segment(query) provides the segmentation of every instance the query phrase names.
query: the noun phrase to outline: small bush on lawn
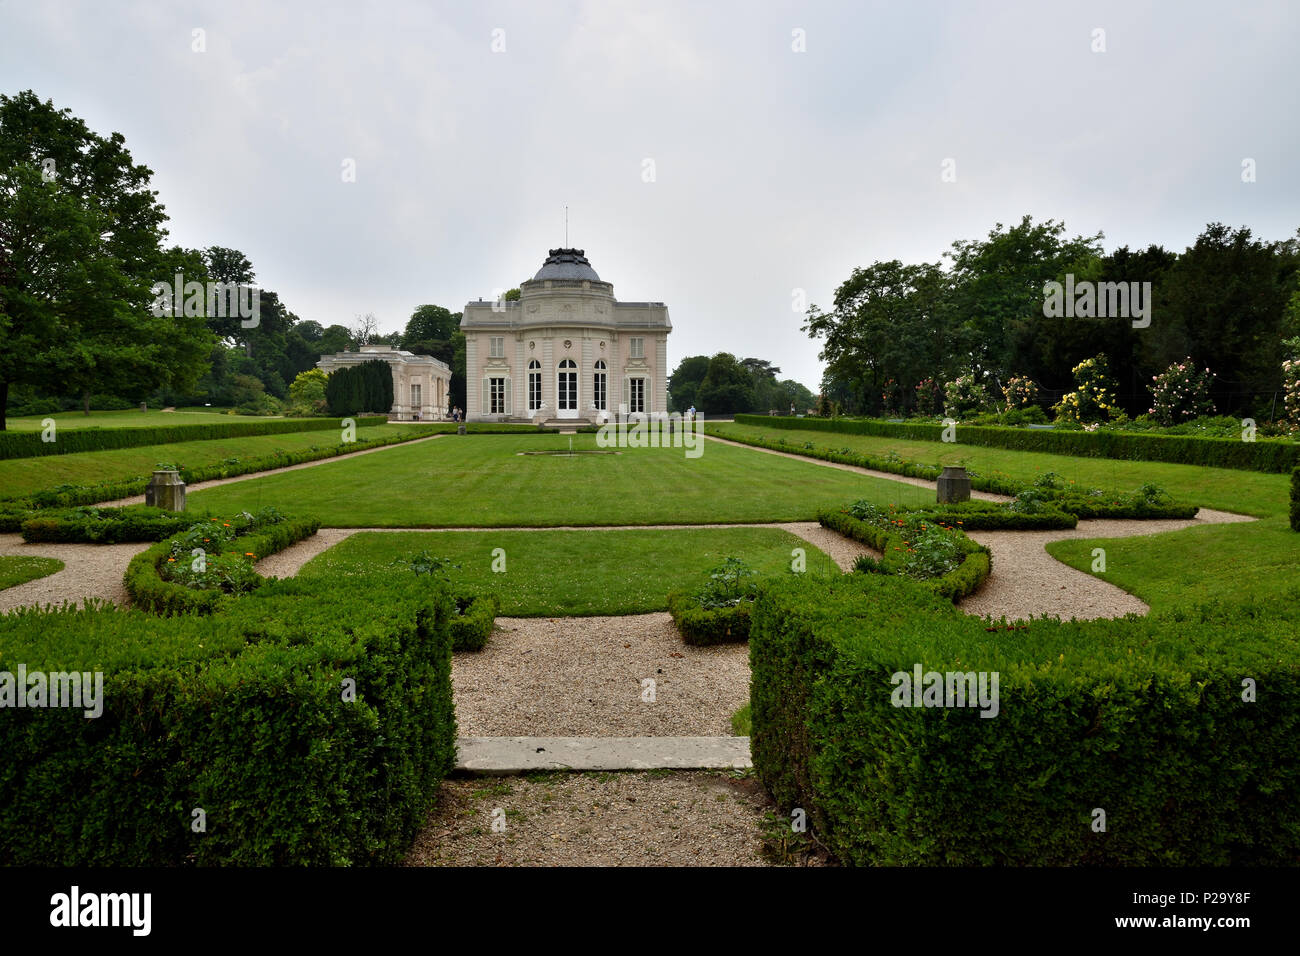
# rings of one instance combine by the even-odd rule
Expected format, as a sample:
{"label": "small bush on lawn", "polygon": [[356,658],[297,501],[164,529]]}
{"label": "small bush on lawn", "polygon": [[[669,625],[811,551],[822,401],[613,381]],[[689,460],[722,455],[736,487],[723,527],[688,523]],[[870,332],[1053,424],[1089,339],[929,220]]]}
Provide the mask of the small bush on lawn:
{"label": "small bush on lawn", "polygon": [[[450,676],[449,596],[437,581],[421,587],[377,576],[342,590],[294,579],[270,582],[250,596],[230,600],[213,616],[163,619],[106,605],[54,611],[24,610],[0,616],[0,654],[35,671],[102,673],[101,716],[89,720],[73,707],[8,710],[0,725],[0,866],[391,865],[400,862],[425,818],[440,780],[453,767],[456,735]],[[206,810],[206,833],[192,832],[193,808]]]}
{"label": "small bush on lawn", "polygon": [[[847,865],[1088,865],[1179,866],[1290,865],[1300,857],[1300,764],[1293,744],[1300,727],[1300,590],[1280,595],[1261,606],[1209,605],[1175,615],[1076,622],[1039,618],[1013,629],[964,615],[902,576],[848,575],[832,581],[790,577],[765,579],[753,609],[750,643],[753,761],[760,778],[782,808],[803,807],[819,840]],[[912,679],[920,667],[932,705],[949,693],[948,706],[919,706],[899,675]],[[956,689],[990,687],[998,674],[997,692],[972,706]],[[1243,675],[1270,693],[1243,700]],[[1095,833],[1092,812],[1104,807],[1109,827]]]}
{"label": "small bush on lawn", "polygon": [[750,609],[757,590],[757,573],[738,557],[730,556],[709,572],[709,580],[694,592],[674,591],[668,595],[667,602],[670,615],[686,643],[694,645],[709,645],[732,642],[742,642],[748,639]]}

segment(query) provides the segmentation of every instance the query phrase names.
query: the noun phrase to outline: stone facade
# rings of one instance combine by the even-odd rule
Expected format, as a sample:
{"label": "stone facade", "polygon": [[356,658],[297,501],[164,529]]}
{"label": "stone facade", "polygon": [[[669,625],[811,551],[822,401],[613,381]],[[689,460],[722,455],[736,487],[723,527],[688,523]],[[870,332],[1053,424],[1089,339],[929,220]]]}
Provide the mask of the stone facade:
{"label": "stone facade", "polygon": [[316,366],[328,374],[339,368],[373,360],[381,360],[389,363],[393,375],[394,403],[389,415],[392,421],[430,421],[445,420],[450,417],[449,400],[450,368],[440,360],[430,356],[418,355],[386,345],[363,345],[358,352],[345,352],[321,357]]}
{"label": "stone facade", "polygon": [[471,302],[464,307],[461,328],[466,338],[466,418],[470,421],[504,421],[598,423],[616,414],[622,404],[631,412],[667,412],[667,336],[672,329],[665,304],[658,302],[617,302],[612,284],[601,280],[580,249],[553,249],[534,279],[521,283],[519,301]]}

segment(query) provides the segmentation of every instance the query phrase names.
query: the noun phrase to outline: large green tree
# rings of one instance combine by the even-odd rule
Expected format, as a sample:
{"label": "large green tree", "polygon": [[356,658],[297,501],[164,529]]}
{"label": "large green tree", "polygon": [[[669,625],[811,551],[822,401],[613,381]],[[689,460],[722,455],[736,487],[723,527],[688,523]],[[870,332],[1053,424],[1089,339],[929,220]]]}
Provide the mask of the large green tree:
{"label": "large green tree", "polygon": [[203,372],[209,338],[200,318],[150,314],[153,283],[166,280],[165,270],[171,265],[162,246],[166,216],[150,186],[152,170],[134,162],[121,135],[100,136],[69,111],[26,91],[11,97],[0,94],[0,339],[0,430],[4,427],[10,385],[68,381],[85,395],[95,386],[121,387],[125,381],[136,391],[191,382]]}
{"label": "large green tree", "polygon": [[708,371],[710,359],[704,355],[685,357],[670,375],[667,385],[670,402],[670,411],[684,412],[696,404],[699,386]]}
{"label": "large green tree", "polygon": [[708,369],[698,389],[695,403],[699,412],[709,415],[716,415],[747,411],[753,408],[753,383],[749,371],[731,353],[719,352],[710,359]]}

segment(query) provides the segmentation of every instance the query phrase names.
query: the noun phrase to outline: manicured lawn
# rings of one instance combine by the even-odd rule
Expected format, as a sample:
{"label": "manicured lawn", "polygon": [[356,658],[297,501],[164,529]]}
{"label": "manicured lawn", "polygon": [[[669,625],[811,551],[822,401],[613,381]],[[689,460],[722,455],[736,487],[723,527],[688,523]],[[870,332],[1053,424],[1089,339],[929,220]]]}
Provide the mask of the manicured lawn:
{"label": "manicured lawn", "polygon": [[1284,521],[1275,518],[1253,523],[1201,527],[1149,537],[1060,541],[1046,546],[1051,556],[1089,574],[1093,563],[1092,548],[1103,547],[1106,553],[1106,572],[1092,575],[1114,584],[1147,602],[1155,612],[1173,611],[1215,599],[1244,603],[1300,585],[1300,534],[1290,530]]}
{"label": "manicured lawn", "polygon": [[687,459],[680,448],[621,449],[620,455],[521,455],[525,450],[566,449],[571,436],[575,450],[596,449],[595,434],[570,435],[458,436],[194,493],[193,506],[228,514],[272,504],[294,513],[308,511],[330,527],[476,527],[585,525],[692,524],[719,522],[764,522],[814,519],[819,509],[839,506],[862,497],[900,505],[934,501],[934,491],[709,441],[698,458]]}
{"label": "manicured lawn", "polygon": [[225,415],[226,408],[183,408],[171,413],[152,408],[145,413],[138,410],[92,411],[88,417],[80,411],[70,411],[6,419],[7,430],[42,430],[44,419],[51,418],[55,420],[57,429],[72,429],[94,427],[116,428],[194,424],[211,424],[215,422],[240,421],[256,421],[260,418]]}
{"label": "manicured lawn", "polygon": [[1175,498],[1195,505],[1265,517],[1285,512],[1289,476],[1191,465],[1084,458],[1037,452],[1028,452],[940,442],[906,441],[888,437],[865,436],[798,430],[785,430],[730,424],[709,424],[706,431],[719,437],[742,436],[777,440],[785,438],[795,452],[807,441],[818,447],[837,449],[846,447],[861,452],[883,454],[893,450],[909,461],[943,464],[962,464],[985,473],[999,471],[1025,481],[1050,470],[1080,485],[1101,487],[1108,490],[1131,491],[1148,481],[1166,488]]}
{"label": "manicured lawn", "polygon": [[[290,451],[337,444],[341,433],[334,431],[310,431],[177,443],[93,452],[84,452],[0,461],[0,497],[15,497],[63,484],[89,484],[149,475],[158,463],[164,462],[194,467],[217,463],[230,458],[254,458],[274,453],[278,449]],[[397,433],[409,434],[412,426],[392,425],[376,425],[357,430],[358,439]]]}
{"label": "manicured lawn", "polygon": [[[679,587],[691,587],[708,581],[708,572],[729,556],[739,557],[760,573],[789,573],[793,548],[804,548],[807,574],[840,574],[832,559],[806,541],[782,530],[757,528],[664,530],[409,532],[358,533],[310,561],[298,576],[332,578],[391,567],[394,574],[411,575],[405,567],[391,563],[426,550],[461,566],[451,578],[475,589],[495,591],[501,598],[503,616],[570,616],[630,614],[664,610],[667,591]],[[505,572],[492,572],[493,549],[505,550]],[[328,586],[347,587],[346,580]]]}
{"label": "manicured lawn", "polygon": [[15,556],[0,556],[0,591],[11,587],[52,574],[63,569],[65,565],[61,560],[39,557]]}

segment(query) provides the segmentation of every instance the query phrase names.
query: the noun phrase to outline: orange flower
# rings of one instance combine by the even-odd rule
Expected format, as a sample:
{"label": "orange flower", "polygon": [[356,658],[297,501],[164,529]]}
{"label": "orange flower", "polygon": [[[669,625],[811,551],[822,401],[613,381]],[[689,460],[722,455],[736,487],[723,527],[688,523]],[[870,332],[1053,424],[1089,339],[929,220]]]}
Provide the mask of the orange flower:
{"label": "orange flower", "polygon": [[229,527],[232,526],[228,523],[222,523],[224,527]]}
{"label": "orange flower", "polygon": [[255,553],[251,552],[246,552],[245,554],[246,556],[255,557]]}
{"label": "orange flower", "polygon": [[169,563],[173,563],[175,562],[175,558],[173,557],[174,558],[169,558],[168,561]]}

